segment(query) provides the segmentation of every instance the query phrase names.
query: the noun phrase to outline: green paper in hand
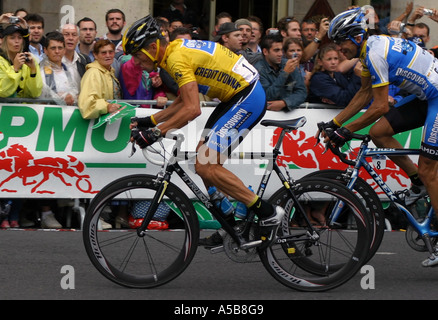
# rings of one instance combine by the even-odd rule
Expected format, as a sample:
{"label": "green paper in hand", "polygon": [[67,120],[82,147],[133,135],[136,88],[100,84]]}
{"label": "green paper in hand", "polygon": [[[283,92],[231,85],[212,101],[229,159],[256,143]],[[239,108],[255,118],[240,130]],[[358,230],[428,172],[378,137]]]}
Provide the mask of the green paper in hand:
{"label": "green paper in hand", "polygon": [[99,121],[91,128],[95,129],[101,126],[106,123],[110,124],[126,116],[134,116],[134,110],[138,107],[132,105],[128,103],[122,102],[113,101],[110,103],[117,103],[121,105],[121,107],[116,111],[115,112],[103,115],[99,118]]}

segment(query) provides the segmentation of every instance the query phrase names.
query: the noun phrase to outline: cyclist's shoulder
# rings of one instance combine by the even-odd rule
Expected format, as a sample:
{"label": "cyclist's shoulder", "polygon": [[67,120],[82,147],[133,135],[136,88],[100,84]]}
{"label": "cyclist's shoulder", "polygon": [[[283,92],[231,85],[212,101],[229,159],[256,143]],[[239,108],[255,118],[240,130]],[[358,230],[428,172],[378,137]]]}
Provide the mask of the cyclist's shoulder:
{"label": "cyclist's shoulder", "polygon": [[390,42],[392,38],[388,37],[390,36],[380,35],[373,35],[368,38],[367,41],[366,45],[367,45],[369,51],[372,50],[385,50]]}

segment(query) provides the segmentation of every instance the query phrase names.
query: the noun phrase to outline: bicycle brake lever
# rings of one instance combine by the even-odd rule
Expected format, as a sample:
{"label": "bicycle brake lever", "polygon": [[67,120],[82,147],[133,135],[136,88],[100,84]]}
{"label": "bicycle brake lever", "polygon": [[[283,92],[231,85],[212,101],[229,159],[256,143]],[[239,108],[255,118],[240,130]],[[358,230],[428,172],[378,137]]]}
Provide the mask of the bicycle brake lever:
{"label": "bicycle brake lever", "polygon": [[325,149],[322,154],[323,154],[323,155],[327,153],[329,149],[330,149],[328,144],[331,142],[328,142],[327,144],[326,142]]}
{"label": "bicycle brake lever", "polygon": [[[130,158],[135,154],[137,150],[136,151],[135,143],[137,142],[133,141],[129,141],[132,143],[131,153],[129,157]],[[136,127],[134,128],[132,128],[131,131],[131,138],[132,136],[132,131],[134,130],[138,130],[138,128]]]}
{"label": "bicycle brake lever", "polygon": [[314,147],[318,146],[320,143],[321,139],[320,138],[321,132],[322,131],[318,130],[317,135],[315,138],[316,138],[316,142]]}
{"label": "bicycle brake lever", "polygon": [[129,155],[129,159],[130,158],[135,154],[137,150],[135,146],[135,142],[136,141],[132,142],[131,154]]}

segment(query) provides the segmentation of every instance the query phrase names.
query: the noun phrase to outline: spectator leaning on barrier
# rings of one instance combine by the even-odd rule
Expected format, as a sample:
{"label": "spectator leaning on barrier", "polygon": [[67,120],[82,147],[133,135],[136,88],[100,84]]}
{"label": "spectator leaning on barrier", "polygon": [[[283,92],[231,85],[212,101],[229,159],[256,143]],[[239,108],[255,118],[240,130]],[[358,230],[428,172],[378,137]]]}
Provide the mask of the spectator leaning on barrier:
{"label": "spectator leaning on barrier", "polygon": [[[24,20],[21,19],[19,25],[11,24],[3,25],[1,32],[3,39],[0,54],[0,97],[12,97],[35,98],[40,97],[43,85],[38,63],[33,55],[27,52],[23,52],[24,40],[29,34]],[[0,22],[9,21],[9,16],[3,14],[0,18]]]}
{"label": "spectator leaning on barrier", "polygon": [[78,105],[83,118],[88,119],[93,119],[105,114],[113,112],[120,108],[120,105],[115,103],[109,103],[108,100],[121,99],[121,91],[119,82],[114,73],[114,70],[111,66],[115,56],[115,45],[109,40],[102,39],[96,42],[94,46],[95,61],[87,65],[87,70],[82,79]]}
{"label": "spectator leaning on barrier", "polygon": [[254,65],[259,72],[260,76],[260,82],[265,90],[268,103],[268,110],[276,111],[285,110],[291,110],[304,103],[307,97],[307,92],[304,81],[299,69],[299,59],[297,58],[287,60],[283,58],[283,38],[278,34],[272,34],[264,37],[261,42],[261,46],[263,53],[264,59],[260,60]]}
{"label": "spectator leaning on barrier", "polygon": [[70,71],[62,62],[65,52],[65,41],[63,35],[59,32],[55,31],[47,34],[44,48],[46,57],[40,63],[41,72],[44,84],[42,98],[52,98],[60,104],[74,105],[77,101],[80,88],[79,83],[75,82]]}

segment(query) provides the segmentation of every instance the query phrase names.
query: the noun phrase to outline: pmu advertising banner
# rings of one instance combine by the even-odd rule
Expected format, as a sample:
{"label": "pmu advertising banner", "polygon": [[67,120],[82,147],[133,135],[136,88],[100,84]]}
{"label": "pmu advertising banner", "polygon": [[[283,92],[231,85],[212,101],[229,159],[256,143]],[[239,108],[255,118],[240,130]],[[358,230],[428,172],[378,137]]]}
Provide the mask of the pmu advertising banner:
{"label": "pmu advertising banner", "polygon": [[[76,107],[26,104],[0,104],[0,191],[3,198],[91,198],[107,184],[121,177],[136,174],[157,174],[161,167],[147,161],[140,150],[131,156],[132,148],[129,125],[131,116],[146,116],[159,111],[155,109],[136,109],[119,120],[93,128],[98,120],[84,120]],[[300,108],[287,112],[267,112],[264,119],[275,120],[282,120],[306,117],[307,121],[306,125],[298,130],[287,134],[277,163],[295,180],[317,170],[332,169],[343,169],[348,168],[321,143],[316,145],[317,122],[328,121],[338,114],[339,110],[320,107],[314,108]],[[260,152],[271,153],[282,129],[271,127],[266,128],[259,124],[249,134],[235,152]],[[242,181],[252,186],[259,186],[267,161],[263,160],[239,159],[233,157],[225,163],[225,167],[235,173]],[[409,188],[410,184],[406,174],[397,167],[388,159],[369,159],[376,163],[376,170],[394,191]],[[182,150],[194,152],[206,122],[214,109],[210,107],[202,107],[202,115],[177,132],[182,133],[185,137]],[[404,147],[414,149],[420,147],[422,128],[396,136]],[[202,188],[202,182],[194,171],[194,158],[181,163],[194,180]],[[159,150],[163,145],[166,150],[164,156],[168,158],[174,141],[163,139],[161,144],[157,142],[153,148]],[[270,181],[266,196],[270,195],[281,186],[274,173]],[[381,191],[366,173],[362,173],[362,177],[382,195]],[[176,174],[172,181],[191,194]],[[350,146],[353,150],[359,147],[359,141],[352,141]],[[367,134],[367,128],[359,133]],[[160,155],[151,155],[161,160]]]}

